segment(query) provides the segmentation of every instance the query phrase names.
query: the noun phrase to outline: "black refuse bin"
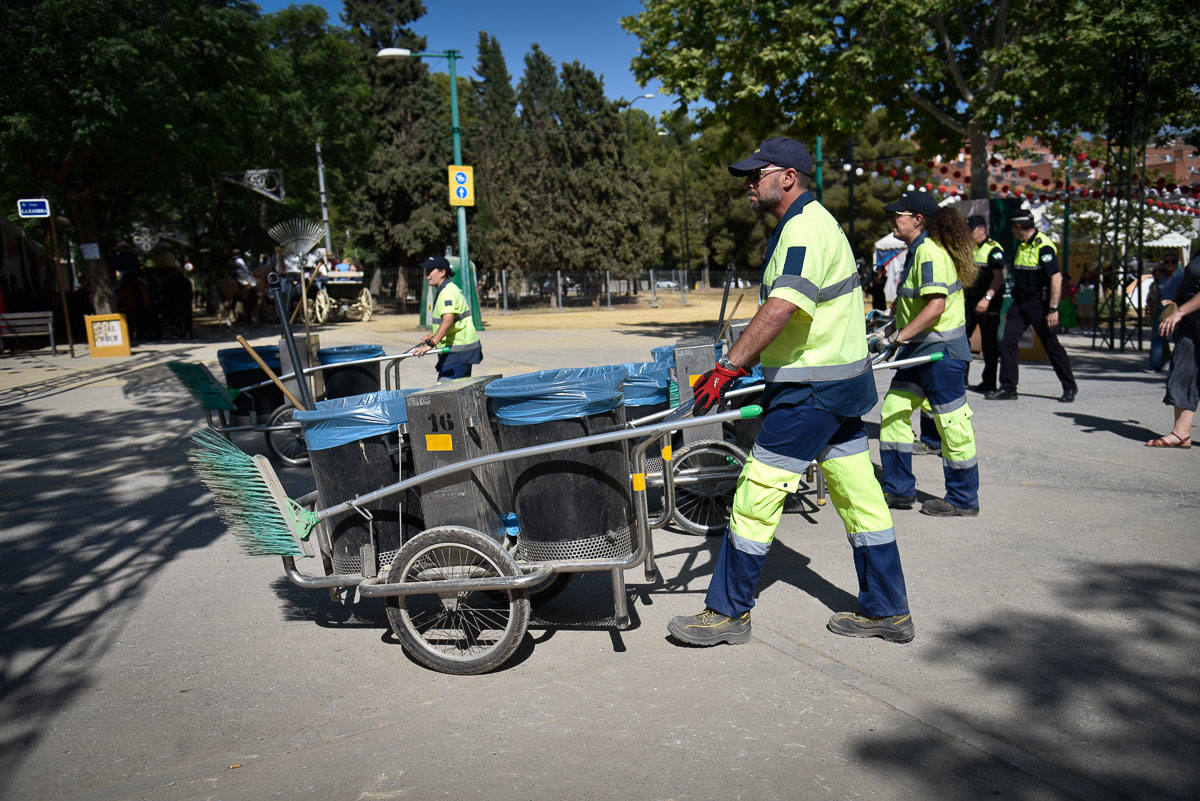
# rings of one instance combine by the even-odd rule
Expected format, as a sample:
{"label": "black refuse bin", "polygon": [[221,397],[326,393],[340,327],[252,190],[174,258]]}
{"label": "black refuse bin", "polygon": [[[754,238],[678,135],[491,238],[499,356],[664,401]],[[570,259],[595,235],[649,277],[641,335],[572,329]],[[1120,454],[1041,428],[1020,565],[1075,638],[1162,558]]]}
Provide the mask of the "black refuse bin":
{"label": "black refuse bin", "polygon": [[[632,554],[634,541],[628,446],[624,441],[585,448],[576,448],[507,462],[519,528],[518,555],[528,561],[593,558],[623,558]],[[484,390],[497,417],[501,447],[506,450],[551,443],[625,427],[622,385],[627,372],[620,366],[552,370],[497,379]]]}
{"label": "black refuse bin", "polygon": [[661,361],[620,364],[628,374],[623,385],[624,403],[629,419],[635,419],[666,410],[670,405],[670,389],[672,364]]}
{"label": "black refuse bin", "polygon": [[[347,397],[379,392],[381,388],[379,379],[380,371],[380,363],[375,363],[328,368],[322,371],[325,384],[325,396],[330,399]],[[336,365],[359,360],[380,357],[386,355],[383,347],[379,345],[349,345],[318,349],[318,360],[320,365]]]}
{"label": "black refuse bin", "polygon": [[[270,380],[267,375],[243,347],[222,349],[217,352],[217,358],[228,385],[239,389]],[[284,403],[284,395],[273,383],[249,393],[239,394],[234,401],[237,415],[248,416],[252,408],[261,418],[268,418],[270,414]],[[254,350],[278,376],[281,367],[279,346],[254,346]]]}
{"label": "black refuse bin", "polygon": [[[374,393],[320,401],[312,411],[296,411],[293,418],[302,424],[321,507],[328,507],[392,484],[413,474],[411,454],[399,435],[397,428],[407,420],[405,399],[414,389]],[[419,492],[414,488],[363,506],[371,515],[370,522],[362,514],[352,511],[331,520],[330,539],[334,572],[354,574],[362,570],[361,546],[372,543],[373,529],[378,571],[386,570],[403,543],[424,529]]]}

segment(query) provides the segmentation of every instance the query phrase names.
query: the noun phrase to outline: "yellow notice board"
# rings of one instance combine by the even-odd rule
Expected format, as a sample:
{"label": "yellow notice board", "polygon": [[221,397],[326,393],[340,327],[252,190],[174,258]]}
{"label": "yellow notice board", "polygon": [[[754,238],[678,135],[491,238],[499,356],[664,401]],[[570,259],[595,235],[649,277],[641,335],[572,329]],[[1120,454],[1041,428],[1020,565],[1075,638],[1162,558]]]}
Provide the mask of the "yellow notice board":
{"label": "yellow notice board", "polygon": [[125,318],[123,314],[108,314],[104,315],[85,315],[85,322],[89,348],[91,357],[107,357],[130,356],[130,339]]}

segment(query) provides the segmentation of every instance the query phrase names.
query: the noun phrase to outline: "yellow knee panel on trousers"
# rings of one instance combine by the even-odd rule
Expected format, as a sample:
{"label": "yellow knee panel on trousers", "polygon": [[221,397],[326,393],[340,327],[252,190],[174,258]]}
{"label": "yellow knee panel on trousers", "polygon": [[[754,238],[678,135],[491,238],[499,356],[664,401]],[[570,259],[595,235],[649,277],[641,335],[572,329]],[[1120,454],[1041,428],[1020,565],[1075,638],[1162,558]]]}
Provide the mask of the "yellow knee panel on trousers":
{"label": "yellow knee panel on trousers", "polygon": [[735,536],[760,543],[771,543],[780,520],[785,499],[799,479],[798,474],[766,465],[750,457],[747,461],[739,477],[733,500],[730,518],[730,526]]}
{"label": "yellow knee panel on trousers", "polygon": [[892,517],[884,499],[882,490],[876,478],[873,465],[868,452],[863,452],[828,460],[818,464],[824,474],[829,495],[844,524],[848,534],[890,530],[893,526]]}
{"label": "yellow knee panel on trousers", "polygon": [[911,418],[914,410],[920,406],[924,399],[905,391],[890,390],[885,397],[881,413],[880,441],[911,444],[914,440]]}
{"label": "yellow knee panel on trousers", "polygon": [[947,414],[935,414],[934,419],[942,440],[942,450],[943,458],[953,461],[966,461],[976,456],[976,446],[971,419],[974,413],[965,402],[963,406]]}

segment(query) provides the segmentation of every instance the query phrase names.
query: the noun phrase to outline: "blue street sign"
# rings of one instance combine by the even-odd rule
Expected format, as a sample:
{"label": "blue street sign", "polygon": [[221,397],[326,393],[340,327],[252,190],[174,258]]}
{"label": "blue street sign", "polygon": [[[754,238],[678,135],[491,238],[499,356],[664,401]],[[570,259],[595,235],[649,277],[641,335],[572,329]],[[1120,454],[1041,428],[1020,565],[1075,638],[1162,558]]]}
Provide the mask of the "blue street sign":
{"label": "blue street sign", "polygon": [[455,180],[457,184],[464,185],[467,181],[467,177],[466,173],[458,170],[455,174]]}
{"label": "blue street sign", "polygon": [[465,186],[458,186],[455,191],[456,196],[461,199],[465,199],[468,194],[467,190]]}
{"label": "blue street sign", "polygon": [[50,216],[50,209],[49,200],[42,198],[34,199],[18,199],[18,212],[20,217],[25,218],[46,218]]}

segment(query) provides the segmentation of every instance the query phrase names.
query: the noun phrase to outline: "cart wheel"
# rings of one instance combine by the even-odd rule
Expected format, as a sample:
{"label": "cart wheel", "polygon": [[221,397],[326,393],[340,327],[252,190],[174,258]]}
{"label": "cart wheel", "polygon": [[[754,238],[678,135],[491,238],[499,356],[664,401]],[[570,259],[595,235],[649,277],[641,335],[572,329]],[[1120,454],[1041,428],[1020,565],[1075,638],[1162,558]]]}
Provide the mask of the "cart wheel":
{"label": "cart wheel", "polygon": [[372,296],[368,288],[363,287],[356,298],[355,309],[359,312],[362,322],[366,322],[370,320],[373,314],[373,303]]}
{"label": "cart wheel", "polygon": [[268,450],[283,463],[289,466],[301,466],[309,463],[307,447],[301,428],[274,430],[276,427],[292,423],[295,408],[286,404],[273,411],[269,419],[268,429],[264,434]]}
{"label": "cart wheel", "polygon": [[332,305],[331,299],[325,289],[320,289],[310,300],[311,309],[310,320],[312,324],[320,325],[325,323],[329,317]]}
{"label": "cart wheel", "polygon": [[687,533],[703,536],[722,534],[729,518],[736,482],[748,456],[742,449],[731,443],[719,440],[701,440],[688,444],[679,450],[673,463],[672,472],[675,489],[675,506],[673,518],[677,525]]}
{"label": "cart wheel", "polygon": [[[483,673],[499,667],[512,655],[526,632],[529,615],[529,602],[523,590],[501,591],[461,591],[447,593],[394,596],[387,599],[387,613],[393,629],[408,654],[430,669],[454,675],[469,675]],[[475,530],[456,526],[442,526],[422,532],[405,544],[395,556],[388,577],[389,584],[519,575],[520,571],[512,557],[493,541]]]}

